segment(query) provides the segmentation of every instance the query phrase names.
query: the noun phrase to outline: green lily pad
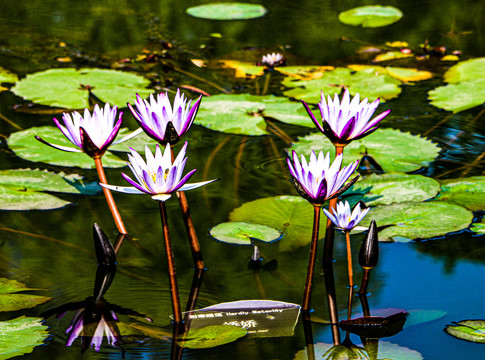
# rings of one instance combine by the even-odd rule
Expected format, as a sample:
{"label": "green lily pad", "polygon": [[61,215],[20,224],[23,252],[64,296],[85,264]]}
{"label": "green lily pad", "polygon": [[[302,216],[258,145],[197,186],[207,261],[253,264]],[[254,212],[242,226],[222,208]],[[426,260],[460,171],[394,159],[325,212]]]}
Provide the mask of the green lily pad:
{"label": "green lily pad", "polygon": [[379,240],[386,242],[408,242],[414,239],[423,239],[440,236],[467,228],[473,219],[473,214],[469,211],[459,206],[442,202],[407,202],[373,207],[370,214],[361,223],[362,226],[369,226],[371,220],[374,219],[379,227],[387,226],[379,232]]}
{"label": "green lily pad", "polygon": [[[234,209],[230,215],[230,221],[236,221],[247,222],[265,225],[275,228],[283,233],[283,238],[279,242],[280,251],[290,251],[306,245],[311,241],[313,222],[313,207],[309,202],[298,196],[277,196],[259,199],[243,204],[241,207]],[[323,236],[326,222],[325,218],[322,214],[320,221],[321,236]]]}
{"label": "green lily pad", "polygon": [[243,20],[256,18],[264,16],[267,11],[262,5],[255,4],[241,3],[234,2],[232,3],[212,3],[188,8],[186,11],[189,15],[200,18],[214,20]]}
{"label": "green lily pad", "polygon": [[264,117],[269,117],[290,124],[310,127],[314,126],[311,120],[308,116],[303,106],[299,103],[290,101],[286,98],[273,96],[257,96],[245,94],[237,94],[235,95],[217,95],[205,98],[200,107],[195,123],[204,126],[213,130],[228,133],[251,135],[264,135],[268,134]]}
{"label": "green lily pad", "polygon": [[71,109],[80,109],[89,107],[89,89],[98,98],[103,101],[119,107],[125,107],[127,102],[133,103],[137,93],[143,98],[148,97],[154,91],[146,88],[149,84],[148,80],[138,75],[109,69],[82,69],[78,70],[70,68],[64,69],[52,69],[32,74],[21,80],[11,89],[15,94],[26,99],[42,105]]}
{"label": "green lily pad", "polygon": [[0,171],[0,210],[46,210],[64,207],[70,203],[52,195],[39,192],[43,191],[65,193],[72,193],[93,195],[98,193],[101,189],[97,183],[84,183],[81,176],[74,174],[67,175],[61,172],[57,174],[43,170],[21,169],[15,170],[4,170]]}
{"label": "green lily pad", "polygon": [[0,68],[0,83],[14,83],[18,81],[18,76],[1,67]]}
{"label": "green lily pad", "polygon": [[[94,160],[85,154],[65,152],[46,145],[36,140],[34,136],[37,135],[49,142],[64,146],[75,147],[61,132],[57,127],[47,126],[43,127],[36,127],[12,133],[8,139],[8,144],[10,148],[17,156],[30,161],[48,163],[54,165],[70,167],[95,168]],[[126,162],[113,154],[106,152],[102,159],[104,167],[121,167],[126,166]]]}
{"label": "green lily pad", "polygon": [[238,326],[230,325],[212,325],[197,329],[190,329],[184,340],[177,341],[179,346],[183,347],[197,349],[217,347],[218,346],[233,342],[242,337],[246,336],[247,330]]}
{"label": "green lily pad", "polygon": [[[439,147],[428,139],[408,133],[404,133],[393,129],[380,129],[359,140],[354,140],[344,148],[344,165],[359,159],[366,153],[374,158],[386,172],[408,172],[417,170],[422,167],[427,165],[439,154]],[[326,153],[330,151],[332,158],[335,156],[334,146],[326,137],[319,133],[309,135],[301,138],[296,142],[292,146],[287,152],[290,154],[293,149],[299,154],[308,156],[313,149],[317,153],[322,150]],[[316,116],[320,116],[317,110]]]}
{"label": "green lily pad", "polygon": [[366,69],[370,69],[376,73],[388,75],[399,80],[403,82],[410,82],[426,80],[432,78],[432,73],[428,71],[419,70],[414,68],[392,67],[387,67],[372,65],[366,65],[354,64],[347,67],[353,70],[360,71]]}
{"label": "green lily pad", "polygon": [[15,311],[28,308],[31,308],[46,302],[52,298],[43,296],[27,294],[19,294],[18,291],[37,290],[39,289],[29,289],[23,284],[14,280],[4,279],[6,278],[0,278],[0,311]]}
{"label": "green lily pad", "polygon": [[444,78],[448,85],[435,88],[428,93],[432,105],[455,113],[481,105],[485,102],[485,58],[478,58],[458,63],[453,66],[445,73]]}
{"label": "green lily pad", "polygon": [[366,194],[362,200],[368,205],[386,205],[394,203],[417,201],[417,202],[429,199],[437,195],[440,189],[440,184],[434,179],[420,175],[410,175],[402,173],[386,173],[379,175],[373,174],[366,177],[357,182],[353,187],[353,191],[360,191]]}
{"label": "green lily pad", "polygon": [[485,222],[480,222],[478,223],[473,223],[471,227],[470,226],[470,230],[476,233],[481,234],[485,234]]}
{"label": "green lily pad", "polygon": [[452,325],[447,325],[445,329],[444,329],[446,333],[456,338],[472,342],[481,343],[485,343],[485,320],[464,320],[459,322]]}
{"label": "green lily pad", "polygon": [[211,236],[220,241],[227,243],[239,245],[252,245],[252,239],[270,243],[280,239],[281,233],[277,230],[267,226],[263,225],[244,222],[225,222],[213,227],[210,231]]}
{"label": "green lily pad", "polygon": [[400,10],[394,7],[390,6],[372,5],[374,6],[364,6],[358,7],[342,12],[338,15],[339,21],[345,24],[355,26],[362,25],[362,27],[380,27],[392,24],[396,22],[402,18],[403,14]]}
{"label": "green lily pad", "polygon": [[446,180],[442,181],[441,192],[438,200],[444,201],[464,207],[472,211],[476,211],[485,210],[485,176],[472,177]]}
{"label": "green lily pad", "polygon": [[402,83],[395,78],[385,74],[376,73],[372,68],[364,68],[358,71],[347,68],[337,68],[334,70],[324,72],[321,78],[310,80],[299,80],[295,81],[290,78],[283,80],[282,84],[292,89],[284,91],[284,95],[311,103],[318,103],[321,98],[321,90],[326,95],[332,95],[335,93],[340,93],[342,87],[348,88],[351,95],[360,94],[361,98],[367,97],[371,101],[376,99],[387,100],[397,97],[402,89],[398,86]]}
{"label": "green lily pad", "polygon": [[48,327],[42,324],[42,319],[40,318],[22,316],[8,321],[0,321],[0,336],[2,340],[0,343],[0,360],[3,360],[29,353],[37,346],[42,344],[45,339],[49,336]]}

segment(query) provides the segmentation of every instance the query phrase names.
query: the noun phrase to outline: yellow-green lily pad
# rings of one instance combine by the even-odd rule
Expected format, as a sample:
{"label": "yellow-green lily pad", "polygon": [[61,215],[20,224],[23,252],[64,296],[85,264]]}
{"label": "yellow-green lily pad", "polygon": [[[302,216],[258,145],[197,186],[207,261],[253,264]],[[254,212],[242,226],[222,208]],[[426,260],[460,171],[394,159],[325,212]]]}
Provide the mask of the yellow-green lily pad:
{"label": "yellow-green lily pad", "polygon": [[476,211],[485,210],[485,176],[477,176],[473,177],[454,179],[450,179],[442,181],[440,195],[438,200],[444,201],[464,207],[472,211]]}
{"label": "yellow-green lily pad", "polygon": [[244,222],[225,222],[217,225],[210,230],[210,235],[219,241],[237,245],[251,245],[253,240],[256,240],[268,243],[275,241],[281,238],[281,233],[277,230],[268,226]]}
{"label": "yellow-green lily pad", "polygon": [[362,25],[362,27],[380,27],[392,24],[400,20],[403,14],[399,9],[391,6],[372,5],[370,6],[361,6],[342,12],[338,15],[339,21],[345,24],[355,26]]}
{"label": "yellow-green lily pad", "polygon": [[196,349],[211,348],[226,344],[233,342],[242,337],[246,336],[247,330],[235,325],[212,325],[197,329],[190,329],[186,335],[184,335],[184,339],[178,341],[177,344],[182,347]]}
{"label": "yellow-green lily pad", "polygon": [[17,293],[21,291],[34,290],[38,289],[29,289],[23,284],[14,280],[4,279],[6,278],[0,278],[0,312],[5,311],[15,311],[34,307],[38,305],[47,302],[52,298],[43,296],[20,293]]}
{"label": "yellow-green lily pad", "polygon": [[42,324],[42,318],[28,317],[23,316],[10,320],[0,322],[0,337],[3,341],[0,341],[0,360],[3,360],[29,353],[37,346],[42,344],[45,339],[49,336],[48,327]]}
{"label": "yellow-green lily pad", "polygon": [[187,14],[195,17],[212,20],[243,20],[257,18],[265,15],[267,11],[262,5],[254,4],[231,2],[227,3],[212,3],[191,7],[186,10]]}
{"label": "yellow-green lily pad", "polygon": [[479,319],[475,320],[465,320],[446,326],[445,331],[448,334],[456,338],[472,342],[481,343],[485,343],[485,320]]}

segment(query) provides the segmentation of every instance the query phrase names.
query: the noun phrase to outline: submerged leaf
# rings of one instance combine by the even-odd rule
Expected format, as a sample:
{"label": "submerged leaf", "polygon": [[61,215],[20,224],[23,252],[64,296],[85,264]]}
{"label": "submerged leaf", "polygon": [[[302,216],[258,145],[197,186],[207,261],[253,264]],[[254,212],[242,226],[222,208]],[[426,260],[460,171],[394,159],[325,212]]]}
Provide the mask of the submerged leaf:
{"label": "submerged leaf", "polygon": [[109,69],[80,69],[67,68],[63,69],[52,69],[28,75],[14,86],[11,90],[17,95],[33,102],[44,105],[69,109],[81,109],[89,107],[89,93],[92,92],[98,99],[120,107],[125,107],[127,102],[133,103],[137,93],[143,98],[147,97],[154,91],[146,88],[149,84],[148,80],[138,75]]}
{"label": "submerged leaf", "polygon": [[403,15],[401,11],[395,7],[389,6],[374,5],[372,6],[364,6],[358,7],[342,12],[338,16],[339,20],[344,24],[356,26],[361,25],[364,27],[380,27],[389,25],[398,21]]}
{"label": "submerged leaf", "polygon": [[[381,129],[361,139],[353,141],[345,147],[343,165],[346,165],[359,159],[366,153],[372,156],[385,171],[406,172],[414,171],[429,164],[439,154],[439,147],[428,139],[392,129]],[[330,151],[332,157],[336,156],[334,147],[328,139],[320,134],[313,134],[301,138],[296,142],[292,146],[287,152],[290,154],[293,149],[299,154],[309,155],[313,149],[317,153],[322,150],[326,153]]]}
{"label": "submerged leaf", "polygon": [[269,243],[277,240],[281,238],[281,233],[277,230],[265,225],[255,224],[244,222],[228,222],[226,223],[222,223],[214,227],[210,231],[210,235],[217,240],[227,243],[239,245],[251,245],[253,240],[257,240]]}
{"label": "submerged leaf", "polygon": [[41,318],[27,317],[23,316],[7,321],[0,321],[0,337],[4,341],[0,341],[0,360],[3,360],[29,353],[37,346],[42,344],[45,339],[50,335],[47,326],[43,325]]}
{"label": "submerged leaf", "polygon": [[485,343],[485,320],[464,320],[457,323],[453,323],[452,325],[448,325],[444,330],[446,333],[456,338],[472,342],[481,343]]}
{"label": "submerged leaf", "polygon": [[241,20],[257,18],[265,15],[267,11],[262,5],[255,4],[241,3],[234,2],[232,3],[211,3],[188,8],[186,11],[189,15],[200,18],[214,20]]}
{"label": "submerged leaf", "polygon": [[238,326],[230,325],[213,325],[197,329],[190,329],[188,333],[183,337],[185,338],[180,340],[176,343],[183,347],[197,349],[217,347],[218,346],[233,342],[242,337],[246,336],[247,330]]}
{"label": "submerged leaf", "polygon": [[[299,196],[277,196],[260,199],[243,204],[241,207],[235,209],[230,215],[230,221],[241,221],[248,222],[270,226],[282,232],[283,236],[279,243],[279,247],[281,251],[290,251],[306,245],[310,242],[312,233],[313,221],[313,206]],[[323,215],[320,221],[320,228],[323,229],[325,225],[325,221]]]}

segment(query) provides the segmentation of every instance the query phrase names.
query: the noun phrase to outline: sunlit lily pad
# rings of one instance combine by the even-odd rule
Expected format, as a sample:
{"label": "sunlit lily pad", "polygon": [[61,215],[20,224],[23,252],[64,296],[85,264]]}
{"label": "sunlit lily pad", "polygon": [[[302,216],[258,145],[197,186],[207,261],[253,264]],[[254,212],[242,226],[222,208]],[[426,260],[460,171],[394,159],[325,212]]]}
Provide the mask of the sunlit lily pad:
{"label": "sunlit lily pad", "polygon": [[394,67],[387,67],[367,65],[362,65],[359,64],[355,65],[349,65],[348,68],[358,71],[365,69],[371,69],[375,72],[381,74],[385,74],[393,77],[403,82],[412,82],[426,80],[432,78],[432,73],[428,71],[424,71],[412,68]]}
{"label": "sunlit lily pad", "polygon": [[239,245],[251,245],[252,243],[251,239],[257,240],[269,243],[277,240],[281,237],[281,233],[277,230],[265,225],[255,224],[244,222],[225,222],[213,227],[210,231],[211,236],[220,241],[227,243]]}
{"label": "sunlit lily pad", "polygon": [[373,62],[377,62],[388,61],[398,59],[413,57],[415,55],[407,53],[403,53],[399,51],[390,51],[377,55],[373,60]]}
{"label": "sunlit lily pad", "polygon": [[452,67],[444,74],[444,80],[450,84],[431,90],[428,94],[432,105],[455,113],[461,111],[469,109],[482,104],[485,102],[485,58],[479,58],[458,63]]}
{"label": "sunlit lily pad", "polygon": [[[283,233],[282,239],[278,242],[281,251],[290,251],[300,247],[304,246],[310,242],[312,234],[313,216],[313,206],[309,202],[298,196],[278,196],[260,199],[243,204],[241,207],[235,209],[230,215],[230,221],[240,221],[266,225],[277,229]],[[323,214],[322,213],[320,224],[321,229],[324,229],[325,223]],[[323,236],[323,232],[319,235]]]}
{"label": "sunlit lily pad", "polygon": [[242,337],[246,336],[247,330],[238,326],[230,325],[213,325],[197,329],[190,329],[184,339],[177,342],[182,347],[197,349],[210,348],[233,342]]}
{"label": "sunlit lily pad", "polygon": [[485,210],[485,176],[472,177],[446,180],[442,181],[441,192],[438,200],[440,200],[459,205],[473,211]]}
{"label": "sunlit lily pad", "polygon": [[362,226],[369,226],[371,220],[374,219],[379,227],[387,226],[379,232],[379,240],[387,242],[408,242],[414,239],[423,239],[440,236],[467,228],[473,219],[473,214],[462,207],[456,205],[439,202],[409,202],[389,205],[381,205],[372,208],[371,212],[361,223]]}
{"label": "sunlit lily pad", "polygon": [[37,346],[42,344],[45,339],[50,335],[47,326],[43,325],[41,318],[29,317],[22,316],[8,321],[0,321],[0,338],[3,338],[0,342],[0,360],[3,360],[29,353]]}
{"label": "sunlit lily pad", "polygon": [[269,117],[290,124],[310,127],[314,126],[311,120],[308,116],[303,106],[297,102],[292,102],[283,97],[269,96],[259,96],[244,94],[237,94],[235,95],[217,95],[205,98],[200,107],[195,123],[209,128],[213,130],[228,133],[252,135],[263,135],[268,134],[264,117]]}
{"label": "sunlit lily pad", "polygon": [[[428,139],[391,129],[380,129],[359,140],[353,141],[344,148],[344,165],[361,158],[366,152],[375,159],[384,170],[388,172],[408,172],[416,170],[429,164],[439,154],[439,147]],[[299,154],[309,155],[313,149],[316,152],[323,150],[326,154],[329,150],[333,158],[335,152],[332,143],[323,135],[319,133],[300,138],[288,151],[289,155],[293,149]]]}
{"label": "sunlit lily pad", "polygon": [[0,209],[5,210],[44,210],[60,208],[69,204],[69,202],[58,198],[49,194],[38,192],[43,191],[65,193],[92,194],[98,193],[101,189],[97,183],[85,183],[79,175],[73,174],[67,175],[63,173],[55,173],[40,170],[24,169],[19,169],[15,170],[4,170],[0,171]]}
{"label": "sunlit lily pad", "polygon": [[338,15],[339,21],[345,24],[356,26],[361,25],[364,27],[380,27],[392,24],[400,20],[403,15],[401,11],[395,7],[389,6],[374,5],[372,6],[364,6],[358,7],[342,12]]}
{"label": "sunlit lily pad", "polygon": [[32,74],[21,80],[11,89],[15,94],[26,99],[42,105],[71,109],[80,109],[89,107],[89,89],[98,99],[120,107],[125,107],[127,102],[133,103],[137,93],[143,98],[148,97],[154,91],[146,88],[149,84],[148,80],[138,75],[109,69],[82,69],[78,70],[70,68],[64,69],[52,69]]}
{"label": "sunlit lily pad", "polygon": [[310,80],[301,80],[295,81],[290,78],[284,80],[282,84],[292,89],[283,92],[285,96],[303,100],[310,103],[318,103],[320,100],[320,94],[322,90],[325,95],[332,95],[341,92],[342,87],[348,88],[352,95],[359,93],[363,99],[365,97],[372,101],[378,98],[382,100],[388,100],[396,97],[400,94],[401,90],[399,86],[402,82],[388,75],[376,73],[372,68],[365,68],[359,71],[355,71],[348,68],[337,68],[334,70],[324,72],[321,78]]}
{"label": "sunlit lily pad", "polygon": [[195,17],[213,20],[241,20],[257,18],[265,15],[267,11],[262,5],[254,4],[231,2],[233,3],[212,3],[191,7],[186,10],[187,14]]}
{"label": "sunlit lily pad", "polygon": [[256,76],[260,76],[264,75],[264,66],[259,66],[253,63],[246,62],[234,60],[220,60],[219,62],[225,67],[230,68],[235,70],[235,76],[241,78],[255,78]]}
{"label": "sunlit lily pad", "polygon": [[466,320],[458,322],[451,325],[446,325],[445,332],[450,335],[456,338],[472,342],[481,343],[485,343],[485,320]]}
{"label": "sunlit lily pad", "polygon": [[[26,160],[37,162],[50,163],[48,164],[71,167],[95,168],[94,161],[87,155],[80,153],[71,153],[58,150],[44,144],[35,139],[35,134],[41,137],[46,141],[65,146],[75,147],[61,132],[57,127],[51,126],[44,127],[37,127],[12,133],[8,139],[8,145],[13,152],[18,156]],[[102,158],[104,167],[121,167],[126,166],[126,161],[108,152]]]}
{"label": "sunlit lily pad", "polygon": [[17,293],[21,291],[34,290],[38,289],[28,289],[25,285],[14,280],[4,279],[6,278],[0,278],[0,311],[15,311],[34,307],[45,302],[50,300],[52,298],[43,296],[20,293]]}
{"label": "sunlit lily pad", "polygon": [[440,183],[431,178],[419,175],[410,175],[402,173],[386,173],[379,175],[373,174],[361,179],[353,187],[354,191],[360,191],[366,194],[362,200],[368,205],[385,205],[394,203],[416,201],[423,201],[431,198],[437,195],[440,189]]}
{"label": "sunlit lily pad", "polygon": [[14,74],[7,70],[1,67],[0,68],[0,83],[14,83],[18,81],[18,78],[16,74]]}

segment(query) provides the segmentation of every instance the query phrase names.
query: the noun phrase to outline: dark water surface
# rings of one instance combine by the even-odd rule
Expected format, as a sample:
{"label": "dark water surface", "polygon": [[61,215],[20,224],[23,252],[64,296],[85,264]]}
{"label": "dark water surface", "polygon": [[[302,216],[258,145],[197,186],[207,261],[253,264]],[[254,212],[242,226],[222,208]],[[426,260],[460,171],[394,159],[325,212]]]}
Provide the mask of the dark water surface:
{"label": "dark water surface", "polygon": [[[196,19],[185,14],[185,8],[201,3],[197,1],[41,1],[7,0],[0,3],[0,65],[21,75],[53,67],[73,65],[58,63],[56,59],[64,54],[58,43],[66,43],[69,51],[82,53],[84,66],[98,66],[139,54],[157,34],[161,34],[186,56],[213,58],[234,56],[250,58],[271,51],[284,51],[293,63],[332,64],[345,63],[362,43],[382,44],[387,41],[406,40],[415,49],[424,41],[462,51],[464,58],[485,56],[485,3],[476,1],[384,1],[379,4],[396,6],[404,12],[404,18],[392,26],[374,29],[346,26],[338,22],[337,13],[358,5],[355,1],[261,1],[270,11],[265,17],[249,21],[221,22]],[[218,133],[195,125],[186,138],[189,142],[187,169],[198,168],[194,181],[222,177],[219,182],[187,194],[208,270],[197,303],[197,308],[229,301],[264,298],[300,304],[307,265],[308,247],[288,253],[278,251],[278,243],[262,247],[264,258],[278,260],[278,271],[260,271],[261,288],[247,264],[251,251],[247,246],[235,247],[214,241],[208,234],[210,228],[227,220],[231,211],[245,202],[264,197],[296,193],[288,177],[270,151],[267,137],[247,137],[237,170],[236,161],[243,137]],[[368,298],[371,309],[438,310],[447,314],[437,320],[412,326],[386,341],[417,351],[426,359],[478,359],[483,357],[483,345],[465,342],[443,333],[444,326],[454,321],[484,318],[485,238],[466,231],[442,238],[404,244],[382,244],[379,264],[372,274]],[[23,315],[34,316],[65,303],[79,301],[91,295],[96,269],[91,226],[97,222],[113,241],[116,231],[103,196],[62,196],[77,205],[50,211],[0,212],[0,277],[15,279],[35,288],[43,288],[52,301],[36,308],[16,313],[0,313],[0,321]],[[171,306],[159,215],[156,203],[147,196],[114,195],[132,239],[124,243],[118,256],[118,271],[105,299],[111,303],[143,313],[154,320],[153,324],[170,334]],[[428,136],[444,149],[439,159],[419,172],[432,177],[453,178],[462,174],[455,168],[474,161],[485,149],[485,129],[483,118],[469,125],[483,107],[452,115],[442,126],[432,127],[450,114],[427,104],[427,91],[441,84],[441,77],[412,86],[406,86],[399,97],[381,106],[393,110],[382,125]],[[185,350],[184,359],[291,359],[306,346],[300,321],[292,338],[243,338],[231,344],[208,350]],[[45,343],[24,357],[30,359],[120,359],[121,351],[104,345],[99,353],[89,349],[81,356],[79,341],[67,348],[65,329],[73,315],[68,314],[57,322],[52,316],[47,322],[53,335]],[[186,302],[192,279],[192,260],[177,202],[167,201],[182,303]],[[127,338],[126,359],[170,358],[170,338]],[[7,91],[0,93],[0,113],[23,128],[52,125],[52,115],[13,112],[13,106],[24,102]],[[335,268],[340,317],[345,317],[347,281],[344,241],[336,245]],[[38,168],[59,169],[49,165],[33,163],[17,158],[4,143],[0,157],[0,168]],[[323,278],[318,270],[312,300],[315,316],[326,319],[328,315]],[[314,342],[332,343],[328,325],[316,322],[313,326]],[[175,78],[177,83],[195,85],[215,94],[215,90],[189,78]],[[120,169],[107,171],[111,184],[123,184]],[[0,133],[3,139],[18,129],[0,120]],[[293,137],[309,134],[309,129],[282,126]],[[285,161],[286,143],[274,137],[280,160]],[[483,160],[469,169],[468,176],[485,174]],[[91,181],[97,180],[95,170],[73,169]],[[217,153],[208,169],[206,163],[214,148],[223,143],[223,150]],[[124,125],[135,128],[134,121],[125,109]],[[218,74],[200,73],[210,81],[218,82]],[[360,268],[355,264],[356,283],[360,283]],[[356,259],[360,237],[353,238]],[[343,36],[356,40],[343,42],[338,39]],[[170,86],[169,74],[161,86]],[[362,311],[356,299],[354,313]],[[232,84],[220,84],[230,91]],[[238,174],[237,190],[233,185]]]}

